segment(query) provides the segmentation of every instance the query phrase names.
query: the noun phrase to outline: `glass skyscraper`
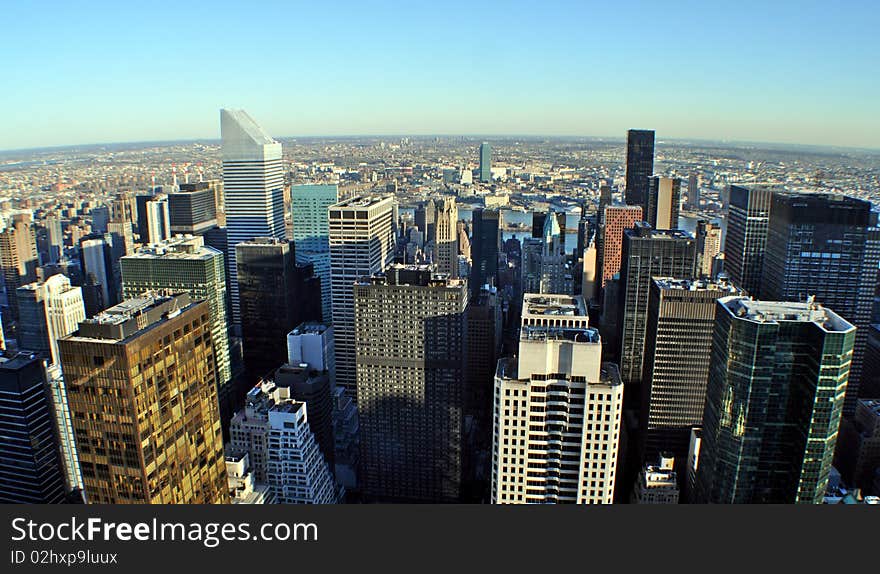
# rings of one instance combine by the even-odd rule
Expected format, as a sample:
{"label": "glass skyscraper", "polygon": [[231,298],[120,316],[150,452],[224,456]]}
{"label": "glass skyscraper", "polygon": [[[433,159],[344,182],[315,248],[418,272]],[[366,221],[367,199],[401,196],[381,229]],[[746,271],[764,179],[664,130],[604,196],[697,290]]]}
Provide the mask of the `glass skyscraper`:
{"label": "glass skyscraper", "polygon": [[729,189],[729,201],[727,219],[727,230],[724,248],[724,270],[734,283],[753,296],[760,296],[770,208],[771,190],[760,187],[746,187],[732,184]]}
{"label": "glass skyscraper", "polygon": [[291,186],[291,210],[296,261],[300,264],[313,264],[314,274],[321,279],[321,293],[322,321],[329,324],[332,320],[331,280],[328,207],[338,202],[338,186],[334,184],[308,184]]}
{"label": "glass skyscraper", "polygon": [[734,296],[718,300],[697,477],[699,500],[712,503],[822,503],[827,485],[840,424],[855,338],[855,327],[831,310],[810,301],[803,303],[769,302]]}
{"label": "glass skyscraper", "polygon": [[480,157],[479,176],[481,182],[487,183],[492,181],[491,166],[491,145],[487,142],[483,142],[480,146],[479,153]]}
{"label": "glass skyscraper", "polygon": [[625,187],[625,201],[627,205],[637,205],[643,208],[644,213],[648,213],[647,202],[649,183],[649,179],[653,174],[654,152],[655,132],[651,130],[638,130],[632,129],[627,132]]}

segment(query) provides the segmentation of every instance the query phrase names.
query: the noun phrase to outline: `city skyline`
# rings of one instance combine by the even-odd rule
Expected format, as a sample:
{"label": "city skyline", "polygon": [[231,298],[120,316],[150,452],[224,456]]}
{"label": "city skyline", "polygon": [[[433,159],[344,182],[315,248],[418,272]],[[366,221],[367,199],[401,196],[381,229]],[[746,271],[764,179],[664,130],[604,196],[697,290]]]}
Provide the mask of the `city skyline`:
{"label": "city skyline", "polygon": [[[269,7],[269,13],[240,11],[233,26],[222,4],[155,7],[150,13],[57,6],[48,12],[17,4],[6,8],[10,21],[18,22],[0,42],[6,53],[14,54],[3,72],[11,87],[0,98],[9,113],[0,118],[0,150],[108,142],[164,141],[215,136],[215,116],[205,110],[231,106],[247,108],[270,133],[309,136],[460,133],[509,135],[616,136],[631,127],[649,126],[668,139],[703,139],[880,148],[880,119],[872,110],[879,79],[869,71],[880,50],[868,18],[857,17],[871,5],[853,0],[836,12],[819,2],[746,5],[735,11],[688,2],[676,7],[643,5],[629,11],[591,3],[556,2],[539,10],[519,4],[467,6],[452,2],[440,10],[417,5],[405,12],[390,4],[364,6],[347,3],[332,13],[320,6]],[[650,31],[672,30],[674,41],[657,41]],[[229,85],[217,81],[234,69],[236,81]],[[41,43],[32,43],[32,30],[40,30]],[[235,41],[224,40],[235,29]]]}

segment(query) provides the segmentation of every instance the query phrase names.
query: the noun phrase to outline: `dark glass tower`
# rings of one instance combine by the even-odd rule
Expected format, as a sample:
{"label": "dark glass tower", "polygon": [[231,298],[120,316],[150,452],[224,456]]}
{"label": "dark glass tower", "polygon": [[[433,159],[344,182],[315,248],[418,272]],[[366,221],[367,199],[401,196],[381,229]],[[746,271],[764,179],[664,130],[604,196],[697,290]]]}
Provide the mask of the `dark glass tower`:
{"label": "dark glass tower", "polygon": [[476,298],[483,286],[487,284],[498,286],[498,260],[500,237],[500,212],[493,210],[477,209],[473,211],[472,220],[473,227],[471,249],[472,263],[471,274],[469,284],[472,298]]}
{"label": "dark glass tower", "polygon": [[696,255],[695,241],[688,233],[678,230],[654,230],[647,223],[637,222],[635,228],[624,231],[622,263],[620,274],[620,289],[622,304],[619,308],[619,327],[621,331],[621,376],[626,387],[625,398],[627,408],[636,406],[640,399],[639,386],[642,381],[644,349],[651,279],[656,276],[668,276],[685,279],[694,278]]}
{"label": "dark glass tower", "polygon": [[0,357],[0,451],[0,503],[59,503],[65,499],[65,476],[60,455],[60,449],[56,433],[55,418],[44,372],[43,360],[27,354],[9,357]]}
{"label": "dark glass tower", "polygon": [[828,482],[843,407],[856,329],[831,310],[817,304],[755,301],[744,297],[727,297],[718,300],[697,479],[699,500],[712,503],[822,503]]}
{"label": "dark glass tower", "polygon": [[811,296],[857,327],[854,354],[845,409],[846,415],[854,412],[863,373],[863,365],[869,331],[880,256],[880,229],[876,228],[877,219],[869,202],[841,195],[800,193],[773,193],[761,292],[763,299],[795,301]]}
{"label": "dark glass tower", "polygon": [[724,249],[725,256],[724,268],[730,279],[737,285],[753,296],[759,296],[761,284],[770,208],[771,190],[764,188],[749,188],[731,184],[729,192],[729,202],[727,220],[727,232]]}
{"label": "dark glass tower", "polygon": [[651,130],[636,130],[632,129],[627,132],[626,166],[625,181],[625,204],[642,206],[646,214],[649,182],[648,180],[653,174],[655,131]]}
{"label": "dark glass tower", "polygon": [[313,277],[311,265],[296,266],[293,242],[271,238],[257,238],[236,245],[236,260],[238,267],[239,300],[241,313],[244,360],[250,379],[269,378],[279,366],[287,362],[287,334],[304,321],[320,320],[321,301],[319,280]]}
{"label": "dark glass tower", "polygon": [[492,181],[491,170],[491,145],[487,142],[483,142],[480,146],[479,151],[480,158],[479,175],[480,182],[487,183]]}

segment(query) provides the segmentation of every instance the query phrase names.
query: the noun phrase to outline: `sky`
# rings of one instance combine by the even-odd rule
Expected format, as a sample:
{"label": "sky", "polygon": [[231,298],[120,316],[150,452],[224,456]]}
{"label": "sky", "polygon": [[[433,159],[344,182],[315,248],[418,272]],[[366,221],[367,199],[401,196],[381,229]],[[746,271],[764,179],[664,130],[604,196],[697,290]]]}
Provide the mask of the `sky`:
{"label": "sky", "polygon": [[880,148],[880,5],[875,0],[649,1],[383,1],[139,2],[4,2],[0,12],[0,149],[113,142],[219,138],[219,108],[244,108],[273,136],[396,134],[555,135],[623,137],[628,128],[656,129],[658,138],[775,142]]}

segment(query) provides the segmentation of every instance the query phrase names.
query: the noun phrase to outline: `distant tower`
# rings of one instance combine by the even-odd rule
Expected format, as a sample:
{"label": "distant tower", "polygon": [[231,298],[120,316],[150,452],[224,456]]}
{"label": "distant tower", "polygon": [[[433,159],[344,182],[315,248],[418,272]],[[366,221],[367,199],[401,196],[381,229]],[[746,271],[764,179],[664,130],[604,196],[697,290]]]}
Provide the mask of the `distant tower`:
{"label": "distant tower", "polygon": [[698,210],[700,206],[699,176],[697,172],[691,172],[689,176],[688,185],[688,196],[687,207],[691,210]]}
{"label": "distant tower", "polygon": [[697,269],[701,277],[709,278],[713,278],[716,258],[721,251],[722,243],[721,239],[722,231],[721,226],[704,220],[700,220],[697,225],[696,234],[697,244],[698,264]]}
{"label": "distant tower", "polygon": [[235,261],[235,246],[239,243],[252,240],[256,237],[285,238],[283,186],[282,146],[268,135],[244,110],[233,110],[221,109],[221,127],[225,213],[227,228],[230,297],[232,306],[232,322],[240,325],[240,313],[237,268]]}
{"label": "distant tower", "polygon": [[479,209],[473,210],[472,221],[472,238],[471,247],[472,265],[469,283],[472,299],[476,297],[484,285],[498,286],[498,259],[500,239],[500,211]]}
{"label": "distant tower", "polygon": [[19,287],[34,282],[37,278],[36,272],[39,262],[35,235],[35,231],[29,220],[21,219],[16,221],[0,233],[0,264],[6,289],[9,304],[13,319],[18,319],[18,308],[14,290]]}
{"label": "distant tower", "polygon": [[601,271],[601,285],[603,289],[608,281],[612,279],[620,270],[623,238],[624,230],[633,228],[636,223],[643,220],[643,210],[641,206],[615,205],[607,207],[601,216],[603,221],[600,225],[597,238],[597,258]]}
{"label": "distant tower", "polygon": [[625,181],[625,201],[627,205],[639,205],[647,212],[648,180],[653,174],[655,133],[653,130],[636,130],[632,129],[627,132],[626,166]]}
{"label": "distant tower", "polygon": [[484,183],[488,183],[492,181],[491,166],[491,145],[487,142],[483,142],[480,146],[480,162],[479,171],[480,181]]}
{"label": "distant tower", "polygon": [[436,272],[449,274],[452,278],[458,277],[458,234],[457,230],[458,212],[454,196],[437,202],[436,215],[436,235],[434,239],[434,256],[433,261],[437,267]]}
{"label": "distant tower", "polygon": [[654,176],[649,179],[647,206],[647,222],[656,229],[678,229],[679,225],[680,202],[681,196],[681,180],[677,178]]}

